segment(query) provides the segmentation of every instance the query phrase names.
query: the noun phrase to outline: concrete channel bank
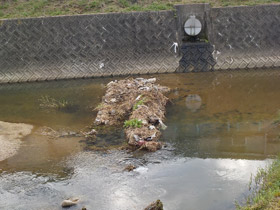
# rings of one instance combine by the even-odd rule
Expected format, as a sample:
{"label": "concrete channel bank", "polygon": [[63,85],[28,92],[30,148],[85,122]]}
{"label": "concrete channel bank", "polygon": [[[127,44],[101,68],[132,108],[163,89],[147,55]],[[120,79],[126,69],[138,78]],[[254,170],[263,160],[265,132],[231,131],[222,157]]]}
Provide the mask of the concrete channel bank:
{"label": "concrete channel bank", "polygon": [[[176,72],[205,71],[225,69],[268,68],[280,68],[280,4],[272,5],[247,6],[219,8],[213,8],[208,4],[192,4],[190,5],[178,5],[171,11],[118,13],[68,16],[16,19],[0,19],[0,83],[19,82],[73,78],[79,78],[153,73]],[[198,37],[200,41],[189,41],[183,29],[184,23],[193,14],[202,24],[202,30]]]}

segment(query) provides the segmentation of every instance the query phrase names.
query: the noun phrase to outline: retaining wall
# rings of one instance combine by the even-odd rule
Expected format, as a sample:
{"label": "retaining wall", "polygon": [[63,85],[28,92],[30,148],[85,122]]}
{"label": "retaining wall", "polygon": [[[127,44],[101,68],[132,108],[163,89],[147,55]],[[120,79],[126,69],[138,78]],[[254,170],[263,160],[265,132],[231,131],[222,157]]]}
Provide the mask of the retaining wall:
{"label": "retaining wall", "polygon": [[211,8],[209,19],[209,42],[213,45],[215,50],[213,55],[216,61],[215,69],[233,69],[256,68],[269,68],[280,67],[280,4],[276,5],[265,5],[242,7],[216,8]]}
{"label": "retaining wall", "polygon": [[143,12],[121,13],[52,17],[11,20],[2,20],[0,28],[0,82],[13,82],[70,78],[77,78],[97,76],[122,75],[144,73],[152,73],[173,71],[178,65],[179,58],[171,47],[173,43],[177,41],[177,33],[175,20],[173,11],[164,11],[160,12]]}
{"label": "retaining wall", "polygon": [[[202,71],[225,69],[264,68],[280,67],[280,4],[244,7],[211,8],[208,4],[196,4],[192,5],[178,5],[174,11],[120,13],[35,18],[0,20],[0,83],[28,81],[91,77],[170,72]],[[203,24],[202,36],[209,39],[209,43],[188,43],[182,30],[183,24],[190,15],[196,15]],[[174,43],[178,43],[179,49],[175,48]]]}

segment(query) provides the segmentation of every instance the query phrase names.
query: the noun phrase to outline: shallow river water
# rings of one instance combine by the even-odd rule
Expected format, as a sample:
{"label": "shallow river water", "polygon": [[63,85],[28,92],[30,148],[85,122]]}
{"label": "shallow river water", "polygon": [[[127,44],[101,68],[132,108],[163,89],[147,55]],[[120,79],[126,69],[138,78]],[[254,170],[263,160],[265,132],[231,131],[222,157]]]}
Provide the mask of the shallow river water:
{"label": "shallow river water", "polygon": [[[114,149],[113,146],[120,145],[125,139],[121,128],[114,134],[98,136],[96,143],[85,141],[83,137],[70,136],[51,138],[40,134],[40,129],[47,127],[58,130],[77,132],[92,124],[96,114],[93,110],[100,102],[105,90],[105,85],[113,78],[44,82],[0,85],[0,121],[30,124],[34,126],[32,133],[24,138],[16,155],[0,162],[0,209],[61,209],[60,204],[62,200],[71,197],[81,198],[79,204],[69,209],[81,209],[84,205],[87,209],[110,210],[142,209],[156,199],[161,199],[166,210],[235,209],[235,201],[244,202],[246,196],[251,175],[256,173],[258,168],[267,166],[271,160],[280,150],[279,131],[273,124],[279,114],[280,106],[280,72],[275,70],[259,71],[244,71],[151,75],[144,77],[156,77],[159,83],[171,87],[171,92],[167,95],[171,100],[167,107],[166,122],[168,127],[163,133],[161,140],[167,143],[167,147],[154,153],[129,153]],[[64,100],[71,104],[70,108],[57,110],[42,107],[42,100],[45,96],[58,100]],[[137,169],[131,172],[122,171],[129,164],[137,165]],[[101,150],[109,146],[111,150]]]}

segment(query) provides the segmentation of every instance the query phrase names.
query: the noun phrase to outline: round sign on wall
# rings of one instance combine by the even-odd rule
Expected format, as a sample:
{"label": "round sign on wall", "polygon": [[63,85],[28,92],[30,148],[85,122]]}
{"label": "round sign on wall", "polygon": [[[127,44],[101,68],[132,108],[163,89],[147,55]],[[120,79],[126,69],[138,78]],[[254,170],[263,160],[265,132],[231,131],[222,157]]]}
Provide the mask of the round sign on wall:
{"label": "round sign on wall", "polygon": [[184,25],[184,29],[187,35],[191,36],[195,36],[199,34],[200,33],[202,29],[202,25],[200,21],[194,16],[190,16],[190,18],[186,21]]}

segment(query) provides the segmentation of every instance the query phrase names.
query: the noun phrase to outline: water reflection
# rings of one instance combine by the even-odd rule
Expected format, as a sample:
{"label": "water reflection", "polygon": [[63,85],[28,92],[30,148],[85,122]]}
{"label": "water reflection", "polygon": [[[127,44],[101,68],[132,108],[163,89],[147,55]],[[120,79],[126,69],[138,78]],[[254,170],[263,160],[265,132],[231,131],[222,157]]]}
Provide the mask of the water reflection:
{"label": "water reflection", "polygon": [[[51,178],[57,181],[51,182],[49,177],[38,176],[27,173],[16,173],[12,175],[8,175],[2,174],[0,178],[0,208],[11,208],[18,209],[22,208],[29,209],[61,209],[58,207],[62,199],[73,196],[79,196],[81,200],[78,206],[72,209],[81,209],[82,206],[97,208],[101,210],[114,209],[143,209],[148,203],[159,198],[163,201],[165,210],[194,209],[235,209],[234,202],[234,198],[240,201],[247,192],[247,184],[250,178],[251,173],[255,173],[258,167],[263,167],[267,164],[266,162],[246,160],[183,158],[171,156],[162,151],[154,154],[146,154],[143,158],[148,162],[144,165],[147,169],[146,173],[140,172],[122,172],[123,167],[127,162],[128,155],[121,152],[113,151],[109,154],[80,153],[63,163],[70,167],[74,167],[74,176],[66,180],[56,180],[56,177]],[[150,163],[154,158],[162,160],[157,164]],[[168,161],[163,157],[168,156]]]}
{"label": "water reflection", "polygon": [[186,99],[186,107],[192,111],[193,112],[194,112],[200,108],[202,104],[202,100],[200,96],[196,94],[191,94],[187,96]]}
{"label": "water reflection", "polygon": [[[69,138],[49,139],[33,133],[25,139],[17,155],[0,163],[0,209],[59,209],[60,200],[73,196],[81,198],[81,202],[76,209],[80,209],[84,205],[90,208],[103,209],[142,209],[149,203],[159,198],[163,201],[165,209],[234,209],[234,199],[242,200],[247,192],[247,186],[251,173],[255,173],[258,167],[262,167],[267,163],[265,159],[280,152],[279,127],[273,125],[276,114],[280,108],[280,94],[279,71],[237,71],[235,72],[211,72],[199,74],[178,74],[156,75],[160,83],[172,89],[168,97],[172,100],[167,108],[166,123],[168,127],[163,133],[162,140],[168,143],[168,147],[155,153],[127,153],[118,151],[96,152],[91,148],[97,144],[105,147],[117,145],[125,140],[121,128],[112,135],[100,134],[95,142],[88,142],[81,138]],[[55,129],[66,128],[72,131],[79,131],[92,123],[96,113],[91,110],[99,104],[104,93],[104,86],[111,78],[94,80],[77,80],[41,83],[6,85],[0,86],[0,120],[4,121],[29,123],[35,126],[34,132],[43,125]],[[56,110],[48,112],[41,109],[37,100],[46,95],[56,99],[64,98],[79,107],[71,112]],[[130,163],[146,168],[144,173],[135,171],[131,173],[123,172],[123,168]]]}
{"label": "water reflection", "polygon": [[[277,154],[280,150],[280,127],[271,128],[280,107],[280,95],[279,71],[258,71],[250,72],[238,71],[236,72],[206,73],[202,75],[195,74],[184,77],[184,75],[177,75],[176,81],[176,88],[177,94],[171,92],[169,96],[175,103],[169,106],[167,110],[167,120],[168,128],[164,133],[163,137],[165,141],[172,143],[176,148],[176,152],[183,154],[189,157],[218,157],[237,158],[264,159],[268,156]],[[161,78],[163,83],[172,85],[175,82],[167,81]]]}
{"label": "water reflection", "polygon": [[177,148],[177,152],[182,153],[190,157],[221,157],[236,158],[259,159],[264,159],[269,156],[273,155],[277,155],[280,150],[280,141],[279,137],[280,129],[278,128],[272,133],[270,129],[264,127],[271,122],[237,123],[210,123],[182,124],[184,125],[173,123],[169,125],[168,130],[164,134],[165,141],[172,143]]}
{"label": "water reflection", "polygon": [[[169,142],[176,148],[175,152],[190,157],[215,157],[262,159],[278,153],[280,143],[277,137],[280,132],[279,128],[269,129],[280,107],[280,87],[278,71],[237,71],[235,72],[211,72],[200,74],[178,74],[156,75],[159,82],[170,87],[171,91],[168,96],[172,102],[167,108],[167,120],[168,128],[163,134],[163,141]],[[20,84],[12,84],[0,85],[0,120],[12,122],[22,122],[34,125],[36,129],[42,126],[46,126],[56,129],[66,128],[72,131],[78,131],[85,128],[91,124],[96,114],[93,110],[100,102],[105,90],[104,86],[111,78],[106,79],[58,81]],[[29,160],[28,151],[30,145],[35,145],[45,154],[50,154],[44,158],[54,161],[59,161],[70,154],[84,149],[89,150],[97,144],[103,147],[120,144],[125,141],[121,128],[113,135],[101,134],[95,142],[87,142],[80,138],[67,141],[62,140],[55,142],[32,135],[26,140],[24,146],[16,157],[3,163],[2,168],[11,168],[20,170],[36,168],[37,171],[43,164],[48,171],[48,162],[39,157],[36,159],[42,161],[30,161],[38,164],[31,164],[27,161],[16,164],[18,160]],[[78,108],[71,112],[65,112],[61,110],[46,111],[40,107],[39,99],[46,95],[58,100],[62,99],[70,102]],[[68,152],[55,152],[58,145],[64,146]],[[60,158],[53,158],[55,156]]]}

